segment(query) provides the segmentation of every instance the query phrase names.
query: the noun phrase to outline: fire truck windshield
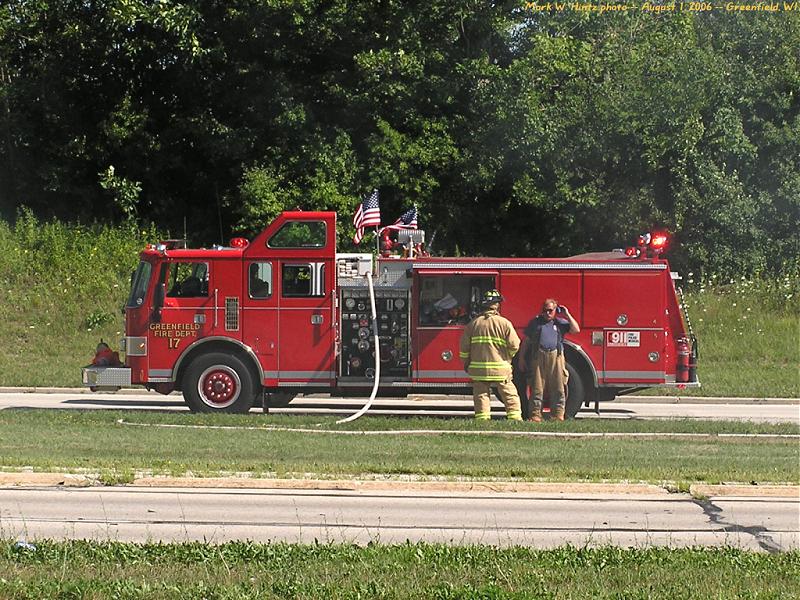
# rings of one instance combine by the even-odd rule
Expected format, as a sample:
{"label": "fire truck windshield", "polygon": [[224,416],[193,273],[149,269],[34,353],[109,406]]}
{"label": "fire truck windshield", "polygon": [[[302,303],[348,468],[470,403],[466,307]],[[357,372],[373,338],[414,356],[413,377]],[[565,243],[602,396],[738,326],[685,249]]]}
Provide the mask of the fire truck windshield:
{"label": "fire truck windshield", "polygon": [[141,261],[136,270],[132,275],[131,291],[126,306],[129,307],[137,307],[143,304],[152,270],[152,265],[146,261]]}

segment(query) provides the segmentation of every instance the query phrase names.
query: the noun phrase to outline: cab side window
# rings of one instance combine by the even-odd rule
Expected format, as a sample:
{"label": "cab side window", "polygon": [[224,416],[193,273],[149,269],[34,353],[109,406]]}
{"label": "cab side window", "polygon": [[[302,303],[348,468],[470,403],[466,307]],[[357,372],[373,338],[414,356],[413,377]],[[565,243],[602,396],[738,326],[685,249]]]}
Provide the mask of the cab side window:
{"label": "cab side window", "polygon": [[195,298],[208,296],[209,282],[208,264],[199,262],[176,262],[168,265],[167,277],[165,282],[168,290],[167,297]]}
{"label": "cab side window", "polygon": [[282,264],[282,297],[316,297],[325,295],[325,288],[324,279],[325,267],[324,263],[307,263],[303,264]]}
{"label": "cab side window", "polygon": [[324,222],[320,221],[291,221],[286,223],[268,240],[267,245],[271,248],[323,248],[326,244],[326,227]]}
{"label": "cab side window", "polygon": [[259,299],[265,299],[271,297],[272,293],[272,264],[268,262],[254,262],[248,267],[249,271],[248,286],[250,298]]}

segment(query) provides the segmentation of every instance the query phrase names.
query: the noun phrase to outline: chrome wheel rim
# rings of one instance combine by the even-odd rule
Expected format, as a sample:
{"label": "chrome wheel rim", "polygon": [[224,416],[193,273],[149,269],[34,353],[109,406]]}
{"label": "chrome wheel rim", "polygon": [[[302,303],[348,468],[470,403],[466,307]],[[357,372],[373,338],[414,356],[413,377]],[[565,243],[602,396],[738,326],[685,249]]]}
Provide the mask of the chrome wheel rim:
{"label": "chrome wheel rim", "polygon": [[203,403],[214,409],[223,409],[232,405],[239,397],[241,393],[241,381],[236,371],[229,367],[222,365],[214,365],[205,370],[198,379],[198,394]]}

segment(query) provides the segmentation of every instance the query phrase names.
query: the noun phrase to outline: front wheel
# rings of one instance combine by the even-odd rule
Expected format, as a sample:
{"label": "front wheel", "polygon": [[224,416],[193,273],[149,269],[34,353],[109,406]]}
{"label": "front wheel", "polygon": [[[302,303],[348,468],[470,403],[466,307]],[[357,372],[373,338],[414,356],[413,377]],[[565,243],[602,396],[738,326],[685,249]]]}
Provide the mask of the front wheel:
{"label": "front wheel", "polygon": [[203,412],[247,413],[252,406],[256,391],[253,375],[246,365],[236,356],[222,353],[210,353],[199,357],[187,368],[183,388],[184,399],[193,412]]}
{"label": "front wheel", "polygon": [[568,363],[566,365],[569,376],[567,388],[567,395],[565,413],[566,418],[570,419],[575,418],[586,398],[586,389],[585,384],[578,370]]}

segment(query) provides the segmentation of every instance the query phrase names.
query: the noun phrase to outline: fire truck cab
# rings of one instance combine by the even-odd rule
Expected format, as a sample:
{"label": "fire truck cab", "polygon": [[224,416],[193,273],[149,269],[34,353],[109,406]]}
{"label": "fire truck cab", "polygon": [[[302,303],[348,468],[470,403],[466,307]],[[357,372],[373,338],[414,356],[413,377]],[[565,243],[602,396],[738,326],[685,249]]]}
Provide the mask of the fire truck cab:
{"label": "fire truck cab", "polygon": [[[337,253],[335,212],[285,212],[251,241],[235,237],[228,248],[190,249],[173,240],[143,249],[125,308],[124,367],[91,365],[83,369],[83,383],[95,389],[115,389],[136,384],[165,394],[180,389],[190,409],[203,412],[245,412],[265,399],[272,405],[285,405],[299,393],[329,392],[333,395],[366,395],[374,384],[376,353],[368,274],[372,274],[380,370],[379,393],[404,396],[409,393],[468,393],[471,384],[459,359],[459,340],[464,327],[478,310],[482,293],[496,287],[505,298],[500,310],[521,333],[550,296],[568,307],[581,326],[581,333],[565,338],[565,356],[569,373],[567,415],[572,418],[584,403],[607,401],[620,394],[652,386],[699,386],[696,371],[697,342],[692,334],[667,261],[641,244],[637,251],[594,253],[567,258],[442,258],[420,253],[423,231],[401,231],[401,239],[379,255]],[[525,395],[524,377],[514,374],[519,390]]]}

